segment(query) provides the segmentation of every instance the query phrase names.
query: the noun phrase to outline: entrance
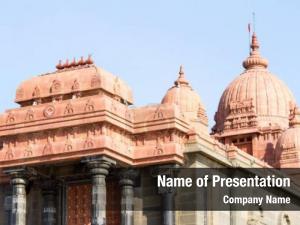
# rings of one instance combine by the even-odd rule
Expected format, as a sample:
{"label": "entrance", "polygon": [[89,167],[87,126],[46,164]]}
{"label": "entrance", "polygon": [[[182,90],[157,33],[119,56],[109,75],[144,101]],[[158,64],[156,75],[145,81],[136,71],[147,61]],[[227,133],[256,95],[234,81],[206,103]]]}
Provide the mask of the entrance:
{"label": "entrance", "polygon": [[[89,183],[77,183],[68,185],[67,190],[67,225],[91,225],[92,188],[92,185]],[[107,191],[106,218],[107,220],[106,225],[119,225],[121,217],[121,191],[117,181],[111,179],[107,179],[107,185],[106,183]]]}

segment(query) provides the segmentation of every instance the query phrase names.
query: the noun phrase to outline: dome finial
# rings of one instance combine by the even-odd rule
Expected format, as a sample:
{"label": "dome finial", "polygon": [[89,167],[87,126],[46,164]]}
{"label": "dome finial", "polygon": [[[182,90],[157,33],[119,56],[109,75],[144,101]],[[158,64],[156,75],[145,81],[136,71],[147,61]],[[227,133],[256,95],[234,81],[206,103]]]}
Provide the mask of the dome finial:
{"label": "dome finial", "polygon": [[258,68],[267,68],[268,64],[268,61],[262,57],[261,56],[259,50],[259,44],[258,39],[255,32],[253,32],[250,47],[251,47],[250,56],[243,62],[243,66],[245,69]]}
{"label": "dome finial", "polygon": [[176,86],[177,84],[177,86],[180,85],[187,85],[190,83],[186,80],[185,75],[183,65],[180,65],[179,74],[179,75],[178,79],[174,82]]}
{"label": "dome finial", "polygon": [[252,35],[252,39],[251,46],[252,52],[255,51],[257,51],[259,48],[259,43],[255,32],[254,31]]}

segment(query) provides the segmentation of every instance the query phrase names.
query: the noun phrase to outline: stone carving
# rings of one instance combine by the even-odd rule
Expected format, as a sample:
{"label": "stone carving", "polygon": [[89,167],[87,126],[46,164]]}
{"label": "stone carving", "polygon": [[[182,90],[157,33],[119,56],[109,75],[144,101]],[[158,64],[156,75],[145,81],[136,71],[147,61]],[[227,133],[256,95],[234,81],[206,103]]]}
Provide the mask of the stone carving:
{"label": "stone carving", "polygon": [[55,137],[55,135],[50,132],[47,135],[47,142],[44,147],[43,150],[43,155],[52,154],[53,152],[52,143],[50,142],[54,141]]}
{"label": "stone carving", "polygon": [[8,124],[13,123],[14,123],[16,119],[14,115],[11,113],[9,113],[7,117],[6,123]]}
{"label": "stone carving", "polygon": [[163,119],[164,117],[163,113],[159,106],[158,106],[154,113],[153,119]]}
{"label": "stone carving", "polygon": [[16,146],[15,145],[15,141],[10,139],[7,139],[7,150],[5,155],[5,159],[10,160],[14,158],[14,155],[13,150],[11,146],[12,145]]}
{"label": "stone carving", "polygon": [[32,142],[34,143],[35,142],[34,138],[35,137],[31,134],[27,136],[27,145],[24,151],[24,157],[31,157],[33,155]]}
{"label": "stone carving", "polygon": [[51,87],[50,88],[50,93],[57,93],[61,91],[61,85],[60,81],[56,80],[55,79],[52,83]]}
{"label": "stone carving", "polygon": [[85,111],[88,112],[94,111],[94,102],[93,101],[89,99],[90,100],[87,100],[85,108]]}
{"label": "stone carving", "polygon": [[72,91],[76,91],[79,90],[80,85],[79,84],[77,80],[77,78],[73,83],[72,87]]}
{"label": "stone carving", "polygon": [[153,155],[157,156],[158,155],[162,155],[164,152],[162,143],[159,141],[157,141],[155,149],[153,153]]}
{"label": "stone carving", "polygon": [[50,118],[54,116],[55,112],[55,107],[53,105],[50,105],[46,106],[46,107],[43,112],[44,116],[48,118]]}
{"label": "stone carving", "polygon": [[29,145],[25,148],[24,153],[24,157],[29,157],[33,155],[32,147],[31,144],[27,144]]}
{"label": "stone carving", "polygon": [[64,113],[65,115],[69,115],[74,113],[74,111],[73,107],[71,103],[68,103],[65,109]]}
{"label": "stone carving", "polygon": [[99,76],[98,75],[94,75],[92,78],[91,82],[91,86],[92,88],[96,88],[101,86],[101,81]]}
{"label": "stone carving", "polygon": [[94,144],[92,139],[89,137],[87,137],[84,143],[84,149],[93,148]]}
{"label": "stone carving", "polygon": [[40,96],[40,89],[36,86],[34,89],[33,94],[32,92],[32,97],[35,98],[39,98]]}
{"label": "stone carving", "polygon": [[34,111],[31,109],[29,109],[26,114],[25,119],[26,121],[30,121],[34,119]]}
{"label": "stone carving", "polygon": [[12,149],[11,150],[10,145],[7,150],[5,155],[5,159],[10,160],[14,158],[14,155]]}

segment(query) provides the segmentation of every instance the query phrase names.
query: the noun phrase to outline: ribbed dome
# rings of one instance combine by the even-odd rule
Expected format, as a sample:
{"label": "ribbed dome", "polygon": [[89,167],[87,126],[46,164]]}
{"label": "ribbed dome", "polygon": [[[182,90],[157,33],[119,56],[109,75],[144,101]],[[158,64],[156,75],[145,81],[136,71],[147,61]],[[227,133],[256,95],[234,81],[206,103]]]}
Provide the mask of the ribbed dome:
{"label": "ribbed dome", "polygon": [[277,165],[281,167],[288,167],[286,168],[299,167],[300,165],[300,111],[299,109],[295,109],[293,117],[290,122],[290,128],[284,131],[278,140],[276,147],[276,157]]}
{"label": "ribbed dome", "polygon": [[207,118],[204,106],[201,102],[199,95],[195,92],[189,84],[185,77],[184,71],[182,66],[180,66],[179,76],[177,80],[174,82],[174,86],[169,89],[164,97],[162,101],[162,104],[174,104],[178,105],[182,113],[188,118],[193,120],[198,119],[200,119],[202,123],[206,124],[207,126]]}
{"label": "ribbed dome", "polygon": [[221,97],[215,117],[216,124],[213,131],[220,132],[230,129],[234,129],[250,127],[265,127],[270,125],[278,125],[282,128],[288,128],[288,120],[291,108],[295,107],[295,100],[291,92],[285,84],[267,70],[268,61],[261,57],[258,51],[259,47],[256,35],[253,33],[251,49],[252,48],[250,56],[242,63],[246,70],[232,82],[230,84],[226,89]]}

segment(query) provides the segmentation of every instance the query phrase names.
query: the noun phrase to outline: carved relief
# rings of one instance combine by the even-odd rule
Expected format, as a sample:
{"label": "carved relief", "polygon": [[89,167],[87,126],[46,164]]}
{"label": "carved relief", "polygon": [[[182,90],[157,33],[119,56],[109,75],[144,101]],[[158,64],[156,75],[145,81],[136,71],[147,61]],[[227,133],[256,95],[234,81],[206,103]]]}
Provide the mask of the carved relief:
{"label": "carved relief", "polygon": [[24,153],[24,157],[29,157],[33,155],[32,147],[31,144],[27,144],[29,145],[25,148]]}
{"label": "carved relief", "polygon": [[86,103],[85,110],[87,112],[95,111],[94,110],[94,102],[93,101],[89,99]]}
{"label": "carved relief", "polygon": [[28,135],[27,138],[27,145],[24,151],[24,157],[31,157],[33,154],[32,143],[34,143],[35,142],[34,137],[33,135]]}
{"label": "carved relief", "polygon": [[157,141],[155,149],[153,153],[154,156],[155,154],[155,156],[163,154],[164,150],[163,152],[163,146],[162,142],[158,141]]}
{"label": "carved relief", "polygon": [[65,109],[64,114],[67,115],[73,114],[74,110],[72,104],[70,103],[68,103]]}
{"label": "carved relief", "polygon": [[158,106],[154,113],[153,119],[163,119],[164,117],[163,113],[159,106]]}
{"label": "carved relief", "polygon": [[6,122],[7,124],[14,123],[16,119],[14,115],[11,113],[9,113],[7,117]]}
{"label": "carved relief", "polygon": [[72,139],[75,138],[75,132],[73,128],[69,128],[65,130],[65,134],[64,134],[66,137],[66,141],[64,149],[65,152],[73,150],[73,144]]}
{"label": "carved relief", "polygon": [[54,116],[55,112],[55,107],[53,105],[50,105],[46,106],[46,107],[43,112],[44,116],[48,118],[50,118]]}
{"label": "carved relief", "polygon": [[51,154],[53,153],[52,142],[53,140],[54,142],[55,137],[50,131],[47,136],[47,142],[44,147],[43,150],[43,155]]}
{"label": "carved relief", "polygon": [[95,75],[92,77],[91,83],[91,87],[94,88],[102,86],[101,85],[101,81],[99,76]]}
{"label": "carved relief", "polygon": [[31,109],[29,109],[26,114],[25,119],[25,121],[30,121],[34,119],[34,111]]}
{"label": "carved relief", "polygon": [[55,79],[52,83],[51,87],[50,88],[50,93],[57,93],[61,91],[61,85],[60,81],[56,80]]}
{"label": "carved relief", "polygon": [[14,158],[14,155],[12,150],[9,146],[6,152],[5,157],[6,160],[10,160]]}
{"label": "carved relief", "polygon": [[72,91],[76,91],[79,90],[79,86],[80,87],[78,82],[77,79],[76,79],[73,84],[72,87]]}
{"label": "carved relief", "polygon": [[14,155],[13,150],[11,146],[14,145],[15,147],[15,141],[13,140],[7,139],[7,150],[5,156],[5,158],[6,160],[10,160],[14,158]]}
{"label": "carved relief", "polygon": [[92,126],[92,129],[87,128],[87,130],[86,139],[84,143],[84,147],[85,149],[92,148],[94,147],[94,143],[92,138],[90,137],[93,135],[95,135],[95,128],[94,130]]}
{"label": "carved relief", "polygon": [[34,89],[33,94],[32,92],[32,97],[35,98],[39,98],[40,96],[40,89],[36,86]]}

